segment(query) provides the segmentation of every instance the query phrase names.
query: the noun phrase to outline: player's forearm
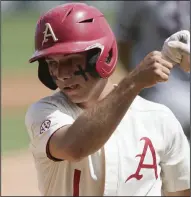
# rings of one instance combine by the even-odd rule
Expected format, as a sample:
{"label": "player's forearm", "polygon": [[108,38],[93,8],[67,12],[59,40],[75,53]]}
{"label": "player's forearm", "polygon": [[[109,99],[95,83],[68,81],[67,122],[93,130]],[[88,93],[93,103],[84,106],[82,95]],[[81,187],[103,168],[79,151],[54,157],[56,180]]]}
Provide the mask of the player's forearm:
{"label": "player's forearm", "polygon": [[101,148],[106,142],[110,137],[115,130],[117,126],[130,106],[132,102],[137,95],[140,91],[140,90],[133,81],[134,80],[130,77],[123,79],[116,89],[115,89],[106,97],[101,101],[92,107],[84,111],[70,127],[64,138],[65,138],[65,146],[70,147],[70,151],[75,157],[79,159],[89,155],[95,152]]}

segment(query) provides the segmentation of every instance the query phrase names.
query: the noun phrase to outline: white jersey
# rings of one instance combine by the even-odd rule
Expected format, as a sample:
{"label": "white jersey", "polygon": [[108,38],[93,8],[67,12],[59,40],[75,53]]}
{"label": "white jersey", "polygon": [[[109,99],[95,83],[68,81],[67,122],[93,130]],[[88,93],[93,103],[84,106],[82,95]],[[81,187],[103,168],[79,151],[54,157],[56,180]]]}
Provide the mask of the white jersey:
{"label": "white jersey", "polygon": [[31,141],[31,150],[33,154],[37,171],[39,187],[41,194],[47,196],[115,196],[161,196],[162,181],[164,189],[170,192],[174,192],[178,190],[190,189],[190,151],[188,142],[178,121],[169,109],[162,105],[153,103],[138,96],[136,98],[115,131],[102,149],[78,162],[60,161],[53,161],[47,155],[46,145],[51,135],[65,125],[72,124],[75,120],[83,111],[76,105],[72,103],[61,93],[57,92],[51,96],[46,97],[35,103],[28,109],[25,122]]}

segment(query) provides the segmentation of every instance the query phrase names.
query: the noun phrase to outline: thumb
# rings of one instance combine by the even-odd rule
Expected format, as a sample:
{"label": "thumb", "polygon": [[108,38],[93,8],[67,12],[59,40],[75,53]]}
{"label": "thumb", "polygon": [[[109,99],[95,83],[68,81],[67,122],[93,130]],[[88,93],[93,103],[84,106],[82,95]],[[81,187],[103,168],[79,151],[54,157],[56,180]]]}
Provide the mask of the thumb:
{"label": "thumb", "polygon": [[182,55],[190,55],[190,45],[183,43],[179,41],[170,41],[166,44],[168,44],[168,47],[173,48],[171,49],[178,50],[181,54]]}

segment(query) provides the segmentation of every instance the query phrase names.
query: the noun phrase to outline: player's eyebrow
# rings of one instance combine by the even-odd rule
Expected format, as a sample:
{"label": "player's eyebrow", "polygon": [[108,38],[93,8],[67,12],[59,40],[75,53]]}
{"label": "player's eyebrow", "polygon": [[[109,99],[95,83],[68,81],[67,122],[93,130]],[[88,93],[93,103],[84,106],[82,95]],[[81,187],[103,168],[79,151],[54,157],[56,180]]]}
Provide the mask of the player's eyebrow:
{"label": "player's eyebrow", "polygon": [[46,57],[46,60],[54,60],[54,59],[50,57]]}

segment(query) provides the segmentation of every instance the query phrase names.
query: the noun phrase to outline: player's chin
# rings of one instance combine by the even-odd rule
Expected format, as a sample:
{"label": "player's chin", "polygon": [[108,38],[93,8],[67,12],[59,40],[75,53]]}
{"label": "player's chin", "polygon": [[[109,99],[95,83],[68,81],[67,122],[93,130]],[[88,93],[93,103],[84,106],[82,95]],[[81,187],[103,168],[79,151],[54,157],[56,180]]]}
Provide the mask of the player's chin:
{"label": "player's chin", "polygon": [[81,87],[82,88],[80,88],[73,90],[66,90],[62,89],[62,91],[68,98],[68,99],[74,103],[78,104],[81,103],[86,102],[86,99],[87,101],[89,95],[86,90],[87,89],[85,89]]}
{"label": "player's chin", "polygon": [[68,98],[68,100],[69,98],[71,102],[72,100],[72,102],[77,104],[80,103],[84,102],[85,98],[85,95],[80,93],[76,94],[78,93],[74,94],[72,94],[64,93]]}
{"label": "player's chin", "polygon": [[79,104],[84,103],[85,99],[84,97],[73,96],[69,96],[71,97],[67,97],[71,100],[70,101],[76,104]]}

